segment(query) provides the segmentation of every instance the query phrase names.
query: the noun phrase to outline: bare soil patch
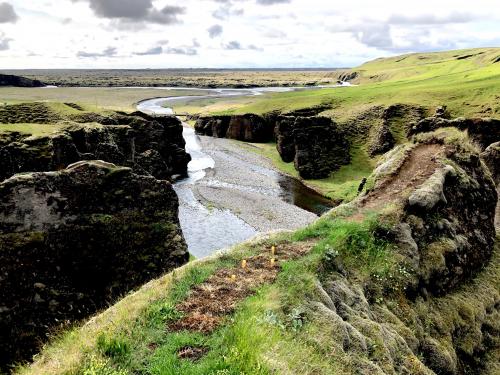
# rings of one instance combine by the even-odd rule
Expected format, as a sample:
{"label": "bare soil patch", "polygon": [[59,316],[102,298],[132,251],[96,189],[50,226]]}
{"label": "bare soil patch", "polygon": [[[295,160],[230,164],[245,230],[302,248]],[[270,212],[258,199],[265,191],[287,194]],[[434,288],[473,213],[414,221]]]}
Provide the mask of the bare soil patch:
{"label": "bare soil patch", "polygon": [[234,312],[238,303],[255,292],[256,288],[264,284],[271,283],[275,280],[280,270],[280,262],[306,255],[311,249],[314,242],[303,242],[299,243],[277,245],[274,256],[270,248],[263,248],[261,253],[248,258],[238,267],[220,269],[205,282],[193,288],[187,299],[176,306],[177,310],[183,313],[183,317],[169,325],[168,329],[172,331],[180,331],[185,330],[209,333],[218,327],[226,316]]}

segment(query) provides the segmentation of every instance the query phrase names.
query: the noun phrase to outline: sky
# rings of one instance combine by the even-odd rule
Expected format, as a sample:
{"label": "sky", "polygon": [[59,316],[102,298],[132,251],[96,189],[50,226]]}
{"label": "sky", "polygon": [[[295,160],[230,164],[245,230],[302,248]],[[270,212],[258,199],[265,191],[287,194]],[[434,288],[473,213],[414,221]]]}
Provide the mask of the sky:
{"label": "sky", "polygon": [[500,0],[398,0],[351,0],[347,1],[325,0],[34,0],[0,0],[0,69],[69,68],[277,68],[353,67],[375,58],[407,53],[491,46],[500,46]]}

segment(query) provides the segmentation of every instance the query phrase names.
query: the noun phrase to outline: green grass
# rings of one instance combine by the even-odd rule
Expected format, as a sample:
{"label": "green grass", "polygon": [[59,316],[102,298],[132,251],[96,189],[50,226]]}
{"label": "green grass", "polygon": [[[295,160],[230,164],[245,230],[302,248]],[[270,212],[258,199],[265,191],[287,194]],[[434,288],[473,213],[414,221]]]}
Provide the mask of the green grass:
{"label": "green grass", "polygon": [[[294,374],[345,374],[345,359],[331,353],[335,338],[321,334],[322,321],[306,314],[308,300],[316,294],[316,285],[335,257],[339,257],[349,266],[357,266],[366,277],[390,268],[391,261],[388,244],[373,235],[379,224],[373,219],[360,223],[325,218],[292,235],[292,240],[299,241],[314,238],[318,243],[309,254],[301,258],[282,263],[282,269],[275,283],[259,287],[252,296],[241,302],[233,316],[229,316],[222,327],[208,335],[192,332],[170,332],[165,328],[168,323],[182,316],[175,308],[176,304],[185,299],[191,289],[205,280],[219,268],[233,266],[262,247],[290,238],[290,234],[241,246],[226,255],[206,261],[196,261],[154,283],[122,301],[119,306],[97,318],[93,325],[66,334],[49,347],[32,368],[19,369],[21,374],[41,373],[48,374],[74,373],[118,375],[140,373],[164,375],[257,374],[289,373]],[[178,351],[186,346],[203,347],[209,351],[199,361],[193,361],[179,358]],[[134,314],[118,315],[119,319],[112,319],[106,315],[117,313],[116,309],[133,306],[134,299],[142,301],[142,307]],[[165,283],[167,277],[171,280]]]}
{"label": "green grass", "polygon": [[21,123],[19,124],[0,124],[0,134],[8,132],[17,132],[28,135],[39,136],[43,136],[58,132],[63,128],[69,126],[66,124],[35,124],[31,123],[25,124]]}

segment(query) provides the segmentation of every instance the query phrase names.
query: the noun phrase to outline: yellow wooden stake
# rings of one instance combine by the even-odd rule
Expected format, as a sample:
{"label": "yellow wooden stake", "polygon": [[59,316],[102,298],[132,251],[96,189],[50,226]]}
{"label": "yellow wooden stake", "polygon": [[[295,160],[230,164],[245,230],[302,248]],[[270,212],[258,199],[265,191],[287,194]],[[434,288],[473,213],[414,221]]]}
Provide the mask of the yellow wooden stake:
{"label": "yellow wooden stake", "polygon": [[273,245],[271,249],[271,254],[274,255],[276,254],[276,247]]}
{"label": "yellow wooden stake", "polygon": [[236,281],[236,275],[232,274],[234,275],[231,275],[231,281],[234,282]]}
{"label": "yellow wooden stake", "polygon": [[241,265],[243,269],[246,269],[247,267],[247,260],[242,260],[242,264]]}
{"label": "yellow wooden stake", "polygon": [[274,267],[275,265],[275,258],[272,258],[271,261],[271,266]]}

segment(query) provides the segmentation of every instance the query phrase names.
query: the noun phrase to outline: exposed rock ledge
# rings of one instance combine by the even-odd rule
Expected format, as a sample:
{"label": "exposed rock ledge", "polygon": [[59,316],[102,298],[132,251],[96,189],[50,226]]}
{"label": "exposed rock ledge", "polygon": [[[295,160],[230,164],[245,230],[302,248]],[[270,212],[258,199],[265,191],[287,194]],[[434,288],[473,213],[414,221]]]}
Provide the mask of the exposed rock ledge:
{"label": "exposed rock ledge", "polygon": [[280,116],[276,122],[276,127],[275,131],[277,140],[277,148],[283,161],[287,162],[294,161],[295,168],[299,173],[302,178],[309,179],[327,178],[331,172],[350,162],[350,147],[349,143],[337,126],[330,118],[324,117],[302,117]]}
{"label": "exposed rock ledge", "polygon": [[43,87],[46,85],[45,84],[38,80],[32,80],[24,77],[13,75],[8,75],[0,74],[0,87],[2,86],[25,87]]}
{"label": "exposed rock ledge", "polygon": [[219,138],[226,138],[249,142],[267,142],[272,141],[273,137],[274,124],[261,116],[253,114],[247,114],[243,115],[221,116],[199,117],[195,125],[195,130],[197,134],[211,136]]}
{"label": "exposed rock ledge", "polygon": [[153,117],[137,112],[132,114],[117,113],[110,117],[91,113],[85,113],[73,117],[71,122],[67,122],[68,126],[52,136],[31,137],[18,133],[13,133],[0,139],[0,158],[2,165],[0,172],[0,181],[17,173],[59,170],[76,161],[98,159],[119,165],[131,167],[140,174],[149,174],[160,179],[170,179],[176,175],[186,175],[190,155],[185,152],[185,142],[182,136],[182,124],[176,117]]}
{"label": "exposed rock ledge", "polygon": [[314,114],[328,107],[317,107],[307,111],[298,111],[292,115],[281,116],[273,112],[263,116],[252,114],[225,116],[198,117],[195,126],[195,130],[197,134],[222,138],[227,138],[250,142],[270,142],[276,139],[278,151],[283,161],[288,162],[294,161],[294,166],[302,178],[306,179],[327,178],[331,172],[350,162],[350,145],[340,130],[330,118],[318,116],[306,116],[310,114]]}
{"label": "exposed rock ledge", "polygon": [[136,175],[130,169],[99,161],[81,161],[59,172],[32,173],[16,175],[0,184],[0,366],[26,359],[35,352],[51,330],[68,322],[88,317],[121,295],[166,272],[187,262],[188,258],[187,248],[178,222],[178,199],[169,182],[157,180],[153,177]]}

